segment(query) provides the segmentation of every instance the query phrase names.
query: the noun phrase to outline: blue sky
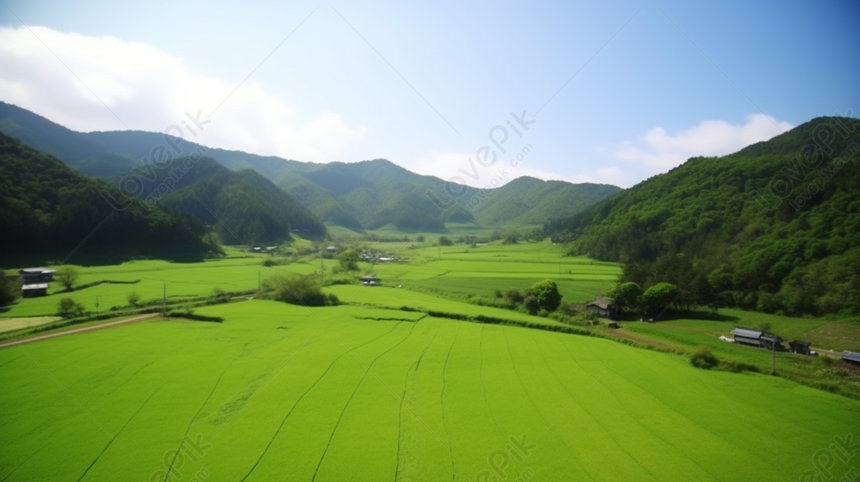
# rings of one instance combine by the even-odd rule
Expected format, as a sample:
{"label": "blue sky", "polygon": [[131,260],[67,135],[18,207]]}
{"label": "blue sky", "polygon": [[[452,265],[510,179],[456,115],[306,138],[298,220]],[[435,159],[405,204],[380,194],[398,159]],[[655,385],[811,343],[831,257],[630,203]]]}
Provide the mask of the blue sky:
{"label": "blue sky", "polygon": [[[724,155],[819,116],[860,110],[860,8],[856,2],[692,2],[575,4],[544,2],[330,2],[137,2],[127,4],[104,1],[57,2],[11,0],[0,7],[0,98],[80,131],[135,129],[162,132],[193,116],[209,122],[184,137],[204,144],[313,162],[356,161],[383,157],[412,170],[481,187],[525,175],[576,182],[606,182],[626,187],[677,165],[693,155]],[[522,158],[498,180],[501,160]],[[526,131],[512,119],[524,112],[531,123]]]}

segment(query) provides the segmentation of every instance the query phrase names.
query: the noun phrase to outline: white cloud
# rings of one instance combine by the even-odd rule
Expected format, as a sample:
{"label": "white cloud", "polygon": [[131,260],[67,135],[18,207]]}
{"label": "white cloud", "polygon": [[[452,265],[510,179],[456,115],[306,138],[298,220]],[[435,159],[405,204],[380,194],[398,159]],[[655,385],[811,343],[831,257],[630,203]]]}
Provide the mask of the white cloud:
{"label": "white cloud", "polygon": [[721,120],[706,120],[691,128],[669,135],[663,127],[655,127],[650,130],[636,142],[625,141],[613,151],[613,157],[617,160],[640,164],[645,172],[645,177],[665,171],[681,164],[691,157],[727,155],[756,142],[764,141],[792,128],[791,124],[760,114],[747,115],[746,123],[742,125],[733,125]]}
{"label": "white cloud", "polygon": [[306,161],[323,162],[347,158],[351,147],[362,141],[368,129],[360,125],[351,125],[336,112],[322,111],[309,120],[296,119],[291,104],[250,80],[233,92],[239,81],[221,79],[195,71],[181,58],[140,43],[124,41],[114,37],[95,37],[59,32],[44,27],[0,28],[0,90],[5,101],[33,111],[69,128],[80,131],[133,129],[161,132],[201,110],[203,120],[217,107],[210,121],[196,137],[187,130],[184,138],[210,146],[274,155]]}

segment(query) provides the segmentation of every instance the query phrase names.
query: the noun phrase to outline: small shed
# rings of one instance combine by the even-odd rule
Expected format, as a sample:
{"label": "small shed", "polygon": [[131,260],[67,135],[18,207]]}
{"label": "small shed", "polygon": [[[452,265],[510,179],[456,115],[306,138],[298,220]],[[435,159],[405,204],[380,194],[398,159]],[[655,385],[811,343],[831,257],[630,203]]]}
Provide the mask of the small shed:
{"label": "small shed", "polygon": [[763,333],[761,331],[738,327],[737,327],[730,332],[734,338],[735,342],[753,346],[761,347],[761,338]]}
{"label": "small shed", "polygon": [[841,356],[841,359],[846,362],[857,365],[860,365],[860,353],[856,352],[848,351],[844,351]]}
{"label": "small shed", "polygon": [[32,283],[23,285],[22,289],[23,297],[26,298],[45,296],[47,295],[48,283]]}
{"label": "small shed", "polygon": [[382,284],[382,279],[377,277],[374,273],[369,275],[363,276],[361,278],[363,285],[376,286]]}
{"label": "small shed", "polygon": [[39,268],[28,268],[19,270],[19,274],[21,277],[24,284],[37,284],[51,282],[56,271],[45,268]]}
{"label": "small shed", "polygon": [[789,347],[791,352],[805,355],[809,355],[811,343],[806,341],[798,340],[793,340],[789,342]]}
{"label": "small shed", "polygon": [[603,297],[594,300],[590,302],[585,305],[586,309],[594,313],[599,317],[611,317],[612,311],[614,307],[614,300],[611,298]]}

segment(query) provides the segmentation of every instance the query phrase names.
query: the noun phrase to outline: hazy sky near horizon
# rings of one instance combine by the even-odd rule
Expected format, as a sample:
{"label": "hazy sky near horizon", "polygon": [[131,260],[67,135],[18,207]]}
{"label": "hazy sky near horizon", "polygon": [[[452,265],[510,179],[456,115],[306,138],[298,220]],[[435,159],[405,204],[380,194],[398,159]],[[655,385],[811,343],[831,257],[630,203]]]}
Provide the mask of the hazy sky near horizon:
{"label": "hazy sky near horizon", "polygon": [[[183,132],[185,138],[206,145],[313,162],[351,162],[382,157],[414,171],[484,188],[524,175],[575,182],[601,182],[627,187],[699,155],[722,155],[771,137],[818,116],[840,114],[855,117],[860,105],[860,3],[853,1],[820,2],[617,2],[589,5],[554,2],[285,2],[142,2],[10,0],[0,8],[0,98],[75,130],[135,130]],[[505,161],[520,157],[515,169]]]}

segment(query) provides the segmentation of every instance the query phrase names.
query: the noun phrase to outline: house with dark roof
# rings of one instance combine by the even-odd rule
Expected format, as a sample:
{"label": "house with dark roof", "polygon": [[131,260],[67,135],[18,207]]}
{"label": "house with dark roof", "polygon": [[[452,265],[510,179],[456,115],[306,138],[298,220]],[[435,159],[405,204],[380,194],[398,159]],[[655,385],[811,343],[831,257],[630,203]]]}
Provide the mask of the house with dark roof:
{"label": "house with dark roof", "polygon": [[47,295],[48,283],[33,283],[29,284],[24,284],[22,287],[22,294],[24,298],[38,297]]}
{"label": "house with dark roof", "polygon": [[735,342],[751,346],[761,347],[768,349],[780,349],[782,346],[783,339],[777,335],[757,330],[741,327],[737,327],[731,331]]}
{"label": "house with dark roof", "polygon": [[846,362],[857,365],[860,365],[860,353],[856,352],[848,351],[844,351],[841,356],[841,359]]}
{"label": "house with dark roof", "polygon": [[46,268],[28,268],[19,270],[19,274],[22,278],[23,284],[32,284],[47,283],[53,280],[53,277],[56,271]]}
{"label": "house with dark roof", "polygon": [[585,304],[587,310],[595,314],[599,317],[611,317],[615,308],[614,299],[606,297],[602,297]]}

